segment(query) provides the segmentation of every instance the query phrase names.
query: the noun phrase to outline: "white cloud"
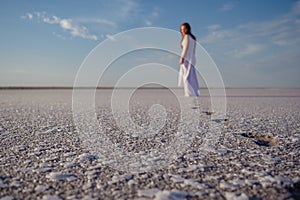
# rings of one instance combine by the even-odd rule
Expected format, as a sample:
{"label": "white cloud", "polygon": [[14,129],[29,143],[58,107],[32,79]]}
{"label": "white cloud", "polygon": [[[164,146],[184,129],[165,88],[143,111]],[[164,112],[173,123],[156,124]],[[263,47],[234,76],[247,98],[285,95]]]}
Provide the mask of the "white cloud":
{"label": "white cloud", "polygon": [[65,39],[67,38],[62,35],[55,32],[53,32],[53,36],[54,34],[55,36],[60,38],[64,40],[67,40]]}
{"label": "white cloud", "polygon": [[276,19],[265,21],[247,23],[239,25],[230,29],[220,29],[218,26],[214,25],[209,26],[207,29],[211,31],[201,39],[202,43],[206,44],[219,43],[243,43],[250,40],[261,40],[278,45],[291,45],[295,43],[300,41],[299,32],[300,34],[300,27],[299,20],[287,15]]}
{"label": "white cloud", "polygon": [[159,17],[160,15],[160,9],[158,7],[154,7],[153,11],[151,12],[151,16],[154,17]]}
{"label": "white cloud", "polygon": [[116,41],[115,37],[111,36],[113,35],[107,34],[106,37],[108,39],[111,41],[114,41],[112,42]]}
{"label": "white cloud", "polygon": [[126,23],[126,24],[134,22],[136,24],[142,25],[151,26],[153,25],[153,21],[157,19],[160,15],[160,10],[157,6],[151,7],[146,6],[139,1],[133,0],[119,0],[114,3],[110,6],[114,7],[114,10],[108,15],[111,15],[111,19],[119,23]]}
{"label": "white cloud", "polygon": [[293,14],[298,15],[300,15],[300,0],[298,0],[294,5],[292,9]]}
{"label": "white cloud", "polygon": [[148,26],[152,26],[152,22],[149,20],[145,20],[145,24]]}
{"label": "white cloud", "polygon": [[121,18],[125,18],[125,19],[130,17],[131,16],[135,15],[140,10],[140,6],[136,1],[132,0],[121,0],[117,3],[121,6],[119,10],[118,9],[118,14]]}
{"label": "white cloud", "polygon": [[245,44],[245,46],[239,49],[236,49],[228,52],[227,54],[231,55],[238,58],[242,58],[242,57],[258,53],[259,52],[265,48],[265,46],[264,45],[256,44]]}
{"label": "white cloud", "polygon": [[31,20],[33,17],[34,16],[30,13],[26,13],[25,15],[21,16],[21,19],[27,19]]}
{"label": "white cloud", "polygon": [[205,44],[221,42],[222,41],[224,41],[230,38],[234,38],[234,37],[237,33],[235,31],[229,30],[216,30],[211,32],[207,35],[201,38],[201,42]]}
{"label": "white cloud", "polygon": [[[128,27],[128,24],[136,26],[153,26],[154,22],[159,18],[161,11],[159,7],[155,6],[152,7],[146,6],[138,0],[117,0],[115,1],[108,1],[102,4],[103,5],[99,11],[99,15],[87,17],[69,18],[59,17],[61,16],[50,15],[44,11],[38,12],[27,13],[23,16],[20,17],[23,19],[34,19],[40,22],[59,26],[64,32],[60,34],[57,30],[55,35],[62,35],[66,36],[66,33],[70,33],[71,36],[94,40],[105,38],[107,34],[113,34],[124,30],[124,27]],[[98,34],[91,34],[96,33]]]}
{"label": "white cloud", "polygon": [[117,24],[113,21],[102,18],[79,18],[81,19],[77,19],[76,21],[82,23],[95,23],[99,24],[106,25],[113,27],[117,27]]}
{"label": "white cloud", "polygon": [[[286,85],[293,86],[299,86],[299,80],[295,77],[295,73],[299,73],[299,66],[300,28],[299,14],[300,8],[300,0],[291,7],[291,11],[281,15],[264,21],[254,21],[237,25],[230,28],[225,28],[212,25],[207,27],[208,33],[198,40],[207,48],[220,67],[220,70],[224,77],[226,85],[244,86],[245,85],[268,86],[276,87],[276,85],[271,85],[276,82],[279,86],[284,86],[285,83],[281,83],[280,79],[286,80]],[[277,82],[273,81],[278,78]]]}
{"label": "white cloud", "polygon": [[208,31],[213,31],[219,29],[221,26],[218,24],[215,24],[211,25],[207,27]]}
{"label": "white cloud", "polygon": [[223,6],[221,7],[221,11],[228,11],[232,10],[235,6],[236,5],[232,2],[230,2],[223,4]]}
{"label": "white cloud", "polygon": [[45,23],[50,24],[57,24],[64,30],[69,32],[72,36],[76,37],[80,37],[86,39],[94,40],[98,40],[98,37],[95,35],[89,33],[88,29],[84,26],[81,25],[81,26],[76,23],[74,23],[72,19],[68,19],[62,18],[56,16],[52,16],[48,17],[45,12],[35,12],[34,14],[28,13],[27,12],[27,16],[31,16],[31,18],[27,17],[28,19],[32,19],[35,17]]}

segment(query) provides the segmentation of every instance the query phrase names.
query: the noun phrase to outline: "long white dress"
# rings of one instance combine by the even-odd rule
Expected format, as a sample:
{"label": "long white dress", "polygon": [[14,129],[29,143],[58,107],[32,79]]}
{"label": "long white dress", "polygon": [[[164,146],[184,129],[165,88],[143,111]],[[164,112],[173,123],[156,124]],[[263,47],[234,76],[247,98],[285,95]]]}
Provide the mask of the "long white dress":
{"label": "long white dress", "polygon": [[178,86],[181,87],[183,86],[184,90],[184,95],[187,96],[199,96],[200,94],[198,82],[195,69],[196,60],[195,56],[196,42],[190,35],[185,35],[183,39],[181,44],[182,46],[182,51],[181,55],[184,59],[184,63],[180,65],[179,76],[178,82]]}

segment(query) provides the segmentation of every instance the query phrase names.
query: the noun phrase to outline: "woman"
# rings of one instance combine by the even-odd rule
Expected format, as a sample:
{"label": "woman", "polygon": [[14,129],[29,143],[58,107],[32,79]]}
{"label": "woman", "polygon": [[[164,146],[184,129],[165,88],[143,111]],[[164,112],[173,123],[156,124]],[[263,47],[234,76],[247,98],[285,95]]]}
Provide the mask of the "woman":
{"label": "woman", "polygon": [[187,96],[199,96],[200,94],[199,89],[198,82],[195,69],[194,67],[196,63],[195,55],[196,43],[196,38],[191,32],[191,28],[189,24],[187,23],[183,23],[180,28],[180,29],[182,36],[181,45],[182,51],[179,63],[180,63],[179,79],[178,86],[183,86],[184,88],[184,95]]}

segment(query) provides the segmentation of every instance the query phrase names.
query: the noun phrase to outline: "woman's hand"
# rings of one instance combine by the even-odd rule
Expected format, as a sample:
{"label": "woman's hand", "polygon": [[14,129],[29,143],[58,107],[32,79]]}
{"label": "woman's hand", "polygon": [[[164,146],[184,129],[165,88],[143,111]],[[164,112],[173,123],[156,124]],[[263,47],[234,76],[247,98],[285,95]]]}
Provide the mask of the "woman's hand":
{"label": "woman's hand", "polygon": [[184,62],[184,58],[182,57],[180,57],[179,64],[183,64]]}

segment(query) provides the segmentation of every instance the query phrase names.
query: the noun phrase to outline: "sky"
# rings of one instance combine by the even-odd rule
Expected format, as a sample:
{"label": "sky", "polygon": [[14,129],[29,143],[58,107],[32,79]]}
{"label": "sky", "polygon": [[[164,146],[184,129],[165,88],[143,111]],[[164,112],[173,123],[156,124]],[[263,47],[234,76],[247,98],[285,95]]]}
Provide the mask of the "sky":
{"label": "sky", "polygon": [[[192,27],[192,31],[200,45],[205,49],[215,63],[219,70],[226,87],[257,87],[294,88],[300,87],[300,1],[292,0],[201,0],[179,1],[167,0],[163,1],[155,0],[151,1],[133,0],[97,0],[77,1],[55,0],[49,1],[27,0],[22,1],[10,0],[0,0],[0,87],[9,86],[73,86],[76,75],[83,62],[93,49],[105,41],[115,41],[115,35],[135,28],[150,27],[159,27],[179,31],[180,23],[189,22]],[[119,77],[142,59],[142,63],[152,63],[154,58],[159,63],[161,57],[169,59],[166,63],[172,66],[175,70],[179,70],[178,57],[174,56],[169,56],[164,52],[147,50],[143,52],[133,52],[122,57],[118,62],[114,62],[99,85],[113,86]],[[153,36],[154,39],[165,41],[161,36]],[[180,37],[173,42],[179,47]],[[172,76],[174,87],[178,77]],[[125,63],[133,64],[124,68]],[[200,87],[204,85],[203,81],[200,81]]]}

